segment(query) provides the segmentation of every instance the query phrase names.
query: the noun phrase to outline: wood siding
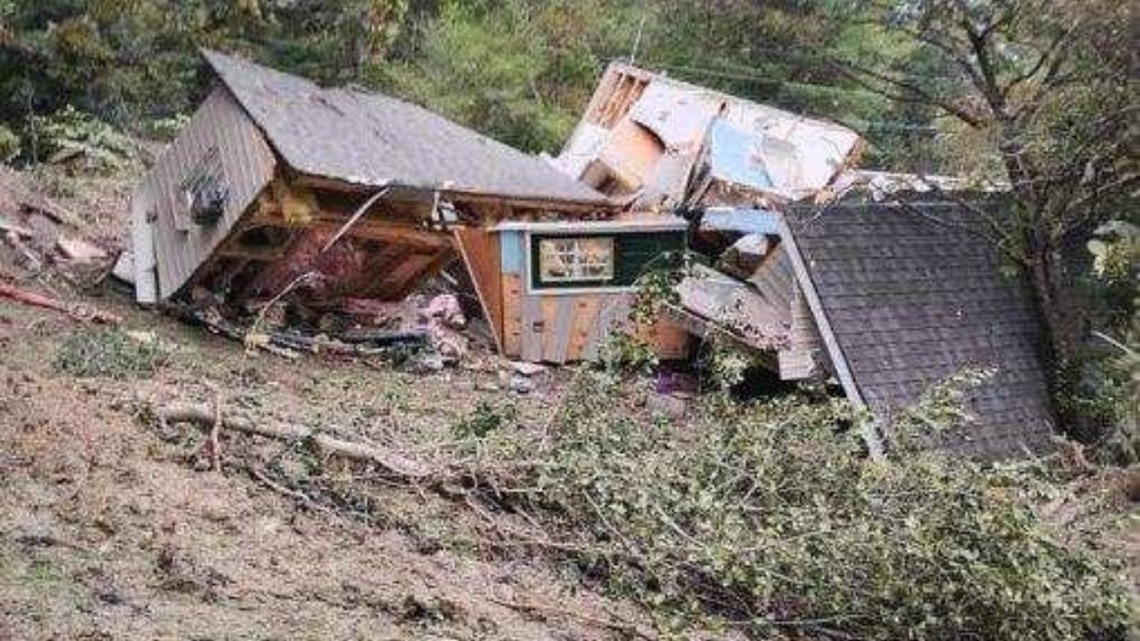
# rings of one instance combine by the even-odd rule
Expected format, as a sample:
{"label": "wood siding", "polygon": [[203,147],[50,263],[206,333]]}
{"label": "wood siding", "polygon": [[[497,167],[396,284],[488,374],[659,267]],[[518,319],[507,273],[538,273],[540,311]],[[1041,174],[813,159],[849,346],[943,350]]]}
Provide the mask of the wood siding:
{"label": "wood siding", "polygon": [[[554,291],[532,292],[527,288],[526,239],[523,231],[500,231],[503,332],[503,354],[511,358],[559,364],[596,357],[612,331],[627,324],[632,294],[627,292],[560,292]],[[663,321],[646,333],[664,359],[684,357],[688,342],[688,334]]]}
{"label": "wood siding", "polygon": [[[228,92],[218,86],[211,94],[144,179],[138,196],[145,214],[153,220],[159,292],[160,299],[166,299],[178,292],[229,233],[273,178],[276,166],[274,154],[258,129]],[[202,226],[191,221],[183,185],[210,156],[223,175],[217,177],[228,192],[222,216],[216,223]]]}

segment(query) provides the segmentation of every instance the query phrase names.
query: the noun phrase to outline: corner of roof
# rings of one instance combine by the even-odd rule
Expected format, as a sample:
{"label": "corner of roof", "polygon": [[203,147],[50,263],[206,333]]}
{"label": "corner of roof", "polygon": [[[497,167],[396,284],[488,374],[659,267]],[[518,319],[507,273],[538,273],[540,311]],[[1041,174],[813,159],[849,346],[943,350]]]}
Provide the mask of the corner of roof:
{"label": "corner of roof", "polygon": [[198,47],[198,53],[202,58],[211,68],[216,74],[221,75],[220,65],[224,64],[225,62],[235,60],[234,56],[225,53],[217,50],[205,47]]}

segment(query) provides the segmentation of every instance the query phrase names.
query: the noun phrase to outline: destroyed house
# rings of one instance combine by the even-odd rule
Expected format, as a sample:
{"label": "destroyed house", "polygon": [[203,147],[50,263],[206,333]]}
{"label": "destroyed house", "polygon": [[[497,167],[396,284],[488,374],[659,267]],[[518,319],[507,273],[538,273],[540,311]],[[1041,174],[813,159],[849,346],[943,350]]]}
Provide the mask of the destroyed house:
{"label": "destroyed house", "polygon": [[285,295],[306,314],[401,299],[425,279],[462,257],[498,346],[507,356],[554,362],[572,361],[594,352],[611,324],[624,321],[633,275],[665,249],[683,247],[684,221],[660,216],[616,218],[621,207],[606,196],[537,159],[460,126],[423,108],[390,97],[348,89],[331,89],[227,55],[206,51],[202,53],[216,81],[206,100],[136,189],[132,203],[137,297],[144,303],[206,300],[231,308],[255,308]]}
{"label": "destroyed house", "polygon": [[692,221],[695,232],[689,246],[713,258],[713,267],[699,267],[678,287],[678,303],[667,307],[668,317],[694,335],[721,335],[753,349],[785,380],[816,379],[825,373],[826,359],[813,317],[799,288],[786,249],[779,244],[781,218],[776,207],[818,195],[857,159],[862,146],[859,134],[837,124],[806,117],[711,90],[621,63],[613,63],[605,71],[574,133],[552,164],[576,179],[625,202],[633,212],[680,212]]}
{"label": "destroyed house", "polygon": [[862,144],[857,134],[841,126],[771,108],[616,62],[607,69],[577,129],[553,164],[584,183],[631,204],[631,209],[679,211],[691,221],[690,248],[705,255],[710,266],[695,266],[677,288],[676,302],[665,306],[669,317],[695,335],[715,335],[753,351],[758,360],[785,380],[835,380],[854,404],[869,409],[878,420],[868,438],[876,448],[898,414],[918,401],[930,387],[971,369],[991,375],[967,394],[968,419],[960,428],[934,438],[933,445],[978,458],[1007,458],[1049,450],[1053,425],[1040,348],[1041,327],[1024,280],[1003,274],[998,248],[986,239],[978,208],[996,206],[985,193],[968,193],[959,181],[856,170]]}
{"label": "destroyed house", "polygon": [[301,321],[320,328],[324,310],[360,310],[400,299],[453,261],[461,261],[501,354],[534,362],[561,363],[593,357],[616,326],[626,326],[638,276],[686,251],[704,254],[704,264],[688,271],[653,326],[636,328],[667,359],[691,355],[691,336],[716,336],[743,346],[782,379],[836,381],[855,404],[870,410],[878,420],[868,437],[873,449],[898,415],[933,385],[970,368],[992,373],[968,395],[971,420],[936,443],[965,455],[996,459],[1048,449],[1052,422],[1038,346],[1040,327],[1023,282],[1003,276],[997,250],[981,238],[965,193],[944,199],[939,193],[955,183],[855,170],[862,144],[858,135],[842,126],[781,111],[621,64],[610,65],[571,139],[557,159],[533,158],[404,101],[347,89],[330,89],[229,56],[204,53],[217,81],[204,104],[138,187],[133,201],[136,285],[141,302],[210,303],[263,314],[267,302],[291,300]]}

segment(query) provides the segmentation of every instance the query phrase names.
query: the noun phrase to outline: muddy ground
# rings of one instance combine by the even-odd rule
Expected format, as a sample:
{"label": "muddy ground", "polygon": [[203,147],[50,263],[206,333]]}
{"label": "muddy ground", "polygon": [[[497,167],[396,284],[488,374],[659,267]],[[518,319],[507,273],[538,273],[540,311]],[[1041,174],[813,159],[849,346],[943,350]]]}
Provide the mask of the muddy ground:
{"label": "muddy ground", "polygon": [[355,438],[408,444],[436,441],[483,400],[516,405],[522,416],[541,417],[557,400],[557,374],[547,374],[534,393],[523,396],[499,389],[499,371],[456,370],[433,374],[381,371],[355,363],[329,363],[313,357],[296,362],[244,351],[240,345],[106,299],[100,304],[127,315],[126,328],[146,328],[178,347],[170,363],[149,379],[72,378],[53,369],[55,348],[70,332],[83,331],[65,317],[0,303],[0,526],[0,639],[587,639],[622,638],[587,619],[607,621],[629,608],[583,589],[576,577],[556,575],[552,565],[526,552],[511,556],[483,548],[485,526],[471,510],[432,494],[392,486],[369,494],[367,510],[320,510],[267,486],[243,469],[254,454],[263,464],[289,444],[222,434],[222,471],[212,470],[193,454],[206,436],[193,429],[167,435],[137,414],[139,401],[196,400],[212,404],[220,389],[224,404],[307,424],[334,424]]}
{"label": "muddy ground", "polygon": [[[49,268],[32,273],[9,253],[0,257],[3,278],[23,287],[122,314],[124,330],[146,332],[173,349],[167,363],[151,376],[75,377],[52,365],[63,342],[90,327],[65,315],[0,300],[0,609],[0,640],[65,639],[606,639],[630,636],[616,620],[643,621],[636,609],[586,588],[570,569],[526,548],[510,553],[487,545],[488,515],[432,493],[339,473],[340,486],[356,490],[316,497],[296,495],[275,479],[304,477],[306,471],[288,443],[222,433],[219,471],[201,453],[202,431],[158,424],[139,412],[175,400],[212,404],[221,398],[223,411],[321,428],[358,441],[380,443],[422,458],[482,401],[496,408],[511,408],[523,423],[543,421],[558,400],[566,372],[547,372],[534,377],[535,391],[524,395],[508,390],[509,364],[481,351],[460,367],[431,372],[310,355],[295,361],[245,349],[242,345],[132,305],[128,291],[103,286],[83,291]],[[125,205],[131,178],[83,179],[52,176],[33,183],[78,217],[83,237],[110,250],[126,242]]]}

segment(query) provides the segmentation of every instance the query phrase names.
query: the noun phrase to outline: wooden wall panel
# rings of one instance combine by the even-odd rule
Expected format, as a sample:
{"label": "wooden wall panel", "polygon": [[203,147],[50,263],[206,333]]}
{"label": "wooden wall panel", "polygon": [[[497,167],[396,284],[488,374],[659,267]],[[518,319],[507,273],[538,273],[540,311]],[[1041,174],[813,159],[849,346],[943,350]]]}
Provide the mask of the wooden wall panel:
{"label": "wooden wall panel", "polygon": [[778,358],[780,376],[784,380],[802,380],[815,377],[822,372],[824,346],[813,316],[805,297],[796,287],[792,300],[792,319],[790,331],[790,349],[779,351]]}
{"label": "wooden wall panel", "polygon": [[481,306],[491,328],[499,350],[504,352],[503,287],[500,241],[497,234],[480,228],[461,228],[454,231],[457,245],[480,300]]}
{"label": "wooden wall panel", "polygon": [[597,323],[600,306],[600,300],[598,296],[585,295],[575,297],[573,305],[570,333],[570,338],[566,352],[566,361],[572,361],[581,360],[584,356],[584,350],[593,330],[593,326]]}
{"label": "wooden wall panel", "polygon": [[544,317],[548,319],[547,326],[547,333],[544,346],[544,361],[561,364],[567,362],[575,304],[578,296],[559,296],[557,297],[548,297],[550,303],[544,302]]}
{"label": "wooden wall panel", "polygon": [[623,294],[605,294],[599,296],[599,312],[582,353],[582,359],[589,360],[597,357],[612,331],[621,327],[627,320],[630,312],[631,302],[630,296]]}
{"label": "wooden wall panel", "polygon": [[523,296],[522,304],[521,359],[531,362],[539,362],[543,360],[543,350],[544,336],[546,329],[540,297],[532,296]]}
{"label": "wooden wall panel", "polygon": [[522,324],[523,286],[520,276],[516,274],[503,274],[503,309],[504,313],[503,330],[503,355],[512,358],[520,357],[522,350]]}
{"label": "wooden wall panel", "polygon": [[[140,193],[145,211],[154,218],[156,256],[160,298],[166,299],[183,287],[221,242],[273,178],[276,166],[275,157],[259,130],[227,91],[219,86],[211,93],[174,142],[159,159],[143,181]],[[212,225],[199,225],[189,221],[189,212],[182,185],[195,171],[204,158],[215,153],[221,170],[221,183],[228,188],[228,196],[222,218]]]}
{"label": "wooden wall panel", "polygon": [[[563,363],[594,358],[613,330],[625,325],[628,321],[632,295],[624,292],[528,292],[523,232],[505,231],[500,233],[501,292],[503,327],[502,355],[533,362]],[[658,324],[647,338],[651,339],[663,358],[677,358],[686,354],[689,335],[676,327]]]}
{"label": "wooden wall panel", "polygon": [[520,358],[523,350],[523,309],[525,290],[525,258],[523,246],[523,233],[515,231],[499,232],[500,263],[502,276],[502,294],[503,336],[502,354],[510,358]]}

